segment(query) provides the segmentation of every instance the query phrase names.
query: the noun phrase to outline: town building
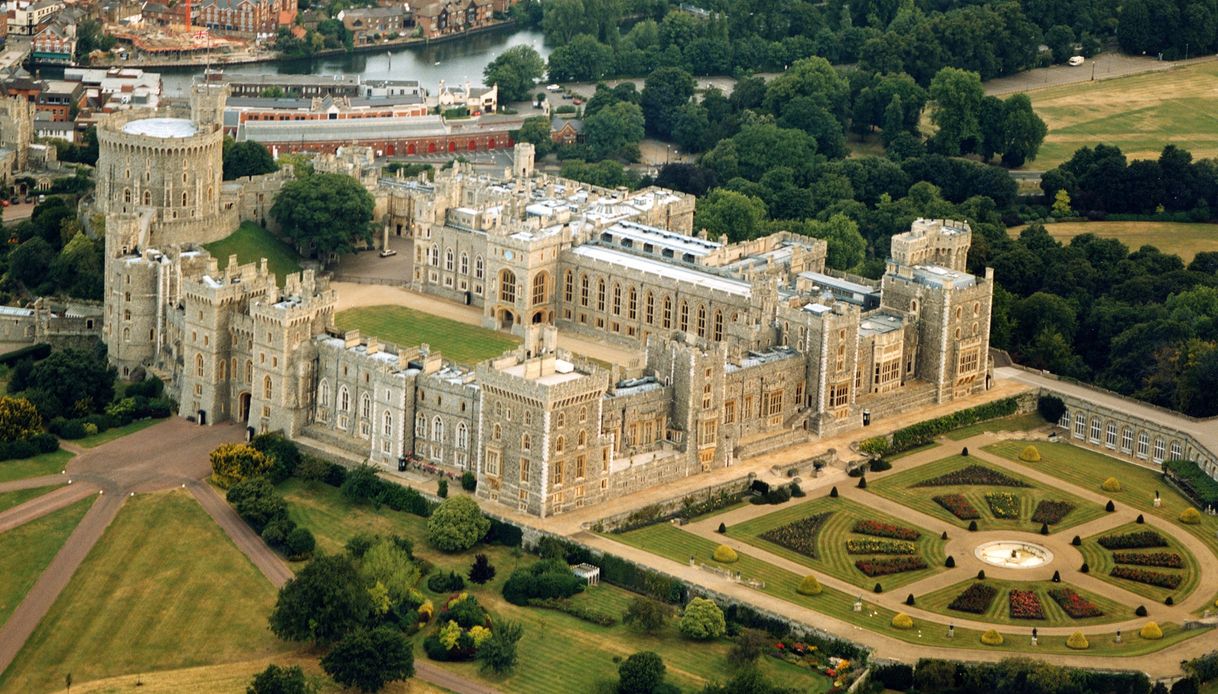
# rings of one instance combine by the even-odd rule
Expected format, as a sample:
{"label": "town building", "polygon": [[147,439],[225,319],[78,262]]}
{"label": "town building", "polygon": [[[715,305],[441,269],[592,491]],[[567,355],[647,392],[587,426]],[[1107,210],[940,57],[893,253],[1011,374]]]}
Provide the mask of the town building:
{"label": "town building", "polygon": [[414,17],[408,4],[400,4],[367,8],[353,8],[340,11],[337,17],[351,34],[355,46],[363,46],[398,39],[414,29]]}
{"label": "town building", "polygon": [[34,0],[30,1],[20,0],[11,7],[8,22],[8,34],[33,37],[42,31],[51,21],[55,16],[65,8],[65,4],[59,0]]}
{"label": "town building", "polygon": [[433,39],[480,29],[492,26],[494,22],[494,10],[492,0],[447,0],[427,3],[420,6],[415,13],[415,21],[423,38]]}

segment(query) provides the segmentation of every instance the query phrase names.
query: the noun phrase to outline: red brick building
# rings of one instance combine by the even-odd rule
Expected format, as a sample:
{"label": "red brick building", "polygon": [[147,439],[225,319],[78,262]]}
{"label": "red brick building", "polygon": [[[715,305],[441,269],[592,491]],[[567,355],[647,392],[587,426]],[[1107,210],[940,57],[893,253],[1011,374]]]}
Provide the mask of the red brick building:
{"label": "red brick building", "polygon": [[459,33],[489,26],[494,23],[493,14],[493,0],[448,0],[426,4],[416,10],[415,23],[419,27],[424,38],[434,38]]}

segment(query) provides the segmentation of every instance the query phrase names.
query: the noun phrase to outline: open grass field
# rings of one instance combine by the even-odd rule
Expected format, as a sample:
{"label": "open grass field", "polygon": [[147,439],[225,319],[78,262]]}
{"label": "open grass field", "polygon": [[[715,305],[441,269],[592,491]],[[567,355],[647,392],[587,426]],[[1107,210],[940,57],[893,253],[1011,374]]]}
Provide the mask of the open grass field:
{"label": "open grass field", "polygon": [[[537,560],[531,555],[519,555],[504,547],[478,547],[464,554],[446,555],[431,549],[425,542],[426,520],[409,514],[349,504],[334,487],[322,483],[290,480],[279,487],[288,501],[291,518],[315,533],[320,550],[339,551],[350,537],[360,532],[395,533],[413,540],[416,555],[435,563],[436,570],[466,573],[475,553],[486,553],[497,571],[495,579],[485,586],[468,585],[467,589],[498,618],[520,621],[526,630],[518,649],[522,660],[514,673],[506,678],[488,678],[479,672],[477,663],[447,663],[443,665],[469,677],[487,679],[499,690],[524,694],[587,691],[601,681],[612,681],[616,676],[614,657],[624,658],[642,649],[658,652],[666,663],[670,680],[687,689],[699,689],[712,680],[726,680],[730,675],[725,658],[730,645],[725,641],[708,644],[692,643],[680,637],[673,624],[656,636],[640,635],[620,624],[608,627],[591,624],[559,612],[511,605],[501,598],[502,586],[513,569]],[[830,682],[823,676],[769,659],[762,666],[771,677],[813,693],[826,690]],[[610,613],[622,613],[634,594],[612,586],[602,585],[572,599]],[[420,647],[422,636],[415,636],[417,660],[427,658]],[[438,601],[444,598],[424,588],[424,592]]]}
{"label": "open grass field", "polygon": [[59,473],[64,470],[67,463],[73,456],[71,452],[61,449],[29,458],[16,460],[0,461],[0,482],[4,482]]}
{"label": "open grass field", "polygon": [[[1030,442],[1011,440],[987,446],[986,450],[1076,485],[1102,493],[1100,484],[1109,477],[1114,477],[1122,483],[1123,491],[1110,494],[1116,504],[1125,504],[1149,515],[1155,515],[1175,523],[1180,513],[1191,506],[1190,502],[1169,485],[1157,471],[1118,460],[1094,451],[1064,443],[1035,442],[1043,460],[1038,463],[1027,463],[1018,459],[1018,454]],[[1177,525],[1197,537],[1218,555],[1218,518],[1202,514],[1199,525]],[[1161,493],[1161,507],[1156,509],[1152,504],[1155,491]]]}
{"label": "open grass field", "polygon": [[1183,556],[1185,569],[1176,569],[1132,566],[1129,568],[1143,568],[1160,573],[1178,575],[1182,577],[1182,583],[1175,589],[1169,589],[1111,576],[1108,574],[1115,565],[1112,552],[1099,545],[1097,541],[1102,536],[1147,530],[1149,526],[1130,523],[1084,539],[1079,549],[1093,576],[1153,601],[1161,602],[1170,595],[1177,601],[1192,593],[1197,587],[1199,580],[1196,558],[1169,535],[1165,533],[1161,533],[1169,542],[1169,547],[1140,550],[1127,550],[1135,553],[1154,552],[1173,552]]}
{"label": "open grass field", "polygon": [[991,432],[1023,432],[1033,430],[1046,425],[1045,421],[1039,414],[1031,413],[1030,414],[1016,415],[977,423],[948,432],[945,436],[952,440],[960,441],[982,433]]}
{"label": "open grass field", "polygon": [[[1104,515],[1103,507],[1057,489],[1047,489],[1028,479],[987,464],[975,458],[956,455],[874,481],[870,481],[867,490],[913,509],[963,528],[968,527],[969,521],[959,519],[932,499],[936,496],[951,494],[962,494],[980,514],[977,524],[979,530],[1015,530],[1027,532],[1039,532],[1040,523],[1031,521],[1034,510],[1041,500],[1065,501],[1074,505],[1074,509],[1059,523],[1050,526],[1050,531],[1055,533]],[[914,487],[915,484],[971,465],[978,465],[1027,482],[1032,487],[1014,487],[979,485],[966,485]],[[1009,493],[1018,497],[1019,505],[1018,519],[1004,519],[996,518],[985,498],[987,494]]]}
{"label": "open grass field", "polygon": [[1047,170],[1068,159],[1078,147],[1105,143],[1119,146],[1129,159],[1156,158],[1166,144],[1175,143],[1191,151],[1196,159],[1218,155],[1218,117],[1211,106],[1218,93],[1218,62],[1203,62],[1167,71],[1153,72],[1115,79],[1029,91],[1035,110],[1048,126],[1049,132],[1035,160],[1029,162],[1028,168]]}
{"label": "open grass field", "polygon": [[[978,581],[970,579],[923,596],[917,596],[916,606],[953,618],[986,621],[997,624],[1032,627],[1059,627],[1082,626],[1119,622],[1135,618],[1134,607],[1101,597],[1066,583],[1054,583],[1047,581],[1005,581],[989,578],[983,582],[998,591],[987,612],[980,615],[953,610],[948,607],[959,594]],[[1074,619],[1067,615],[1047,592],[1053,588],[1070,588],[1103,610],[1103,616],[1079,619]],[[1030,590],[1035,592],[1041,603],[1046,618],[1042,620],[1014,619],[1010,617],[1009,602],[1010,589]]]}
{"label": "open grass field", "polygon": [[147,428],[164,420],[158,419],[144,419],[136,421],[124,426],[116,427],[107,430],[75,441],[76,444],[84,448],[93,448]]}
{"label": "open grass field", "polygon": [[[937,534],[867,508],[849,499],[821,497],[813,500],[787,506],[775,512],[729,527],[728,535],[784,558],[852,583],[862,588],[871,589],[878,580],[887,590],[916,581],[944,570],[944,542]],[[880,521],[920,531],[922,536],[915,542],[919,556],[927,562],[929,568],[877,577],[868,577],[855,566],[855,560],[881,557],[885,555],[853,555],[846,552],[846,542],[850,539],[866,539],[870,536],[850,532],[856,521],[866,519]],[[812,515],[826,512],[833,512],[818,533],[816,559],[760,537],[765,532],[795,522]],[[708,555],[699,559],[712,564],[712,558]]]}
{"label": "open grass field", "polygon": [[359,329],[362,335],[376,336],[380,341],[410,348],[423,343],[429,344],[432,351],[440,351],[445,358],[457,363],[470,365],[501,354],[517,345],[519,340],[504,334],[404,307],[387,305],[348,309],[337,314],[335,318],[336,325],[343,330]]}
{"label": "open grass field", "polygon": [[[1218,224],[1132,221],[1104,221],[1100,222],[1063,222],[1046,225],[1046,229],[1053,238],[1065,244],[1075,236],[1090,233],[1102,238],[1114,238],[1122,242],[1132,251],[1146,245],[1151,245],[1166,253],[1180,256],[1187,265],[1197,253],[1207,251],[1218,251]],[[1007,232],[1015,238],[1024,227],[1011,227]]]}
{"label": "open grass field", "polygon": [[54,489],[58,486],[55,485],[4,492],[0,492],[0,512],[6,511],[22,504],[32,499],[47,493]]}
{"label": "open grass field", "polygon": [[[931,646],[985,649],[1025,654],[1030,643],[1023,638],[1009,636],[1002,645],[995,647],[983,646],[979,640],[982,631],[957,627],[954,639],[947,639],[946,629],[939,624],[928,624],[924,627],[915,619],[915,629],[905,631],[893,629],[890,625],[894,612],[867,602],[867,596],[863,595],[865,607],[863,613],[853,613],[852,608],[855,597],[827,587],[817,596],[802,596],[794,591],[802,577],[744,553],[739,553],[739,560],[734,566],[746,577],[766,581],[762,592],[784,600],[904,641]],[[668,524],[659,524],[621,534],[605,535],[610,539],[647,551],[680,564],[687,564],[689,555],[704,556],[714,551],[715,543]],[[1089,637],[1092,647],[1086,651],[1075,651],[1066,647],[1064,636],[1047,636],[1040,639],[1037,652],[1106,655],[1137,655],[1154,652],[1174,643],[1196,636],[1197,632],[1183,630],[1178,624],[1163,626],[1164,639],[1150,642],[1127,633],[1122,644],[1113,643],[1113,635],[1102,634]]]}
{"label": "open grass field", "polygon": [[228,237],[203,246],[218,260],[221,270],[226,266],[230,255],[236,254],[240,263],[258,263],[262,257],[267,259],[269,270],[276,275],[278,284],[282,286],[287,274],[300,272],[299,258],[294,249],[255,223],[244,222]]}
{"label": "open grass field", "polygon": [[88,498],[0,534],[0,588],[0,624],[4,623],[19,604],[57,553],[93,503],[95,498]]}
{"label": "open grass field", "polygon": [[71,672],[75,680],[85,681],[117,675],[265,658],[291,649],[270,634],[266,620],[275,598],[275,590],[184,489],[130,498],[1,679],[0,691],[50,691],[62,686],[65,673]]}

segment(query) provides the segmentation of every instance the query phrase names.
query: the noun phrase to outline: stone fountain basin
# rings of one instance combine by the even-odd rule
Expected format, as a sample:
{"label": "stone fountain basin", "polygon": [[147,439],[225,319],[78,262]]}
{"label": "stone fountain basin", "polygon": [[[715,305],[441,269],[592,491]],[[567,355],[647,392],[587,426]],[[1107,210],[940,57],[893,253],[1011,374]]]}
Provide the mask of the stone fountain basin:
{"label": "stone fountain basin", "polygon": [[984,543],[977,546],[974,551],[974,555],[984,563],[1003,568],[1016,569],[1029,569],[1042,567],[1052,562],[1054,557],[1052,551],[1041,545],[1030,542],[1015,540],[998,540]]}

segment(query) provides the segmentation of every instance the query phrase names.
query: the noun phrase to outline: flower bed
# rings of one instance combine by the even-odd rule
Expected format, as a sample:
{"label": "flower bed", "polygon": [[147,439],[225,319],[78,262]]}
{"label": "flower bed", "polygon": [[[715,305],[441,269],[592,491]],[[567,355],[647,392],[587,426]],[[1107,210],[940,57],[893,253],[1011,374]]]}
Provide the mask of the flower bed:
{"label": "flower bed", "polygon": [[932,478],[916,483],[912,487],[925,487],[967,485],[998,486],[1028,488],[1032,485],[996,470],[980,465],[969,465],[969,466]]}
{"label": "flower bed", "polygon": [[1173,552],[1151,552],[1147,553],[1129,552],[1113,552],[1113,559],[1116,564],[1125,564],[1165,568],[1184,568],[1184,561],[1182,556]]}
{"label": "flower bed", "polygon": [[983,583],[974,583],[961,593],[948,605],[948,609],[976,614],[983,614],[987,612],[998,592],[996,588]]}
{"label": "flower bed", "polygon": [[1073,504],[1064,501],[1046,500],[1042,500],[1037,505],[1032,515],[1031,520],[1038,523],[1045,523],[1051,525],[1059,523],[1075,508]]}
{"label": "flower bed", "polygon": [[994,517],[1000,519],[1018,519],[1020,515],[1020,501],[1019,497],[1011,493],[1005,492],[985,494],[985,499]]}
{"label": "flower bed", "polygon": [[1010,617],[1014,619],[1045,619],[1043,607],[1036,593],[1032,591],[1013,589],[1009,593],[1009,603]]}
{"label": "flower bed", "polygon": [[1101,546],[1109,550],[1165,547],[1169,546],[1166,538],[1152,530],[1143,530],[1134,532],[1103,536],[1097,541]]}
{"label": "flower bed", "polygon": [[860,560],[855,562],[856,568],[869,577],[873,577],[918,570],[927,568],[927,563],[920,557],[899,557],[891,558]]}
{"label": "flower bed", "polygon": [[972,504],[963,496],[959,494],[949,494],[932,497],[934,501],[958,518],[962,520],[974,520],[980,518],[980,514]]}
{"label": "flower bed", "polygon": [[1175,574],[1171,574],[1126,566],[1116,566],[1110,571],[1110,576],[1129,580],[1163,588],[1174,589],[1178,587],[1182,581],[1182,576]]}
{"label": "flower bed", "polygon": [[917,530],[875,520],[859,520],[853,525],[851,532],[900,540],[916,541],[922,534]]}
{"label": "flower bed", "polygon": [[849,554],[877,554],[910,555],[917,554],[917,546],[910,542],[897,540],[866,538],[862,539],[847,539],[846,547]]}
{"label": "flower bed", "polygon": [[825,523],[833,512],[826,512],[807,517],[786,525],[775,528],[758,535],[763,539],[812,558],[818,558],[817,549],[817,538]]}
{"label": "flower bed", "polygon": [[1100,608],[1086,598],[1078,594],[1074,590],[1067,588],[1053,588],[1048,591],[1049,596],[1057,603],[1068,616],[1075,619],[1081,619],[1102,616],[1103,612]]}

